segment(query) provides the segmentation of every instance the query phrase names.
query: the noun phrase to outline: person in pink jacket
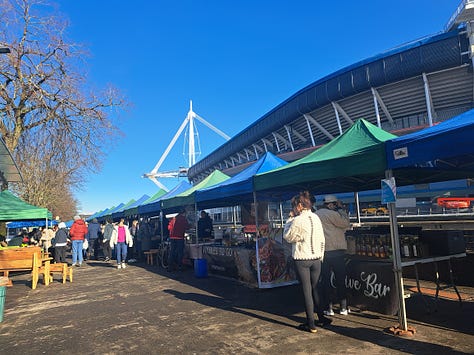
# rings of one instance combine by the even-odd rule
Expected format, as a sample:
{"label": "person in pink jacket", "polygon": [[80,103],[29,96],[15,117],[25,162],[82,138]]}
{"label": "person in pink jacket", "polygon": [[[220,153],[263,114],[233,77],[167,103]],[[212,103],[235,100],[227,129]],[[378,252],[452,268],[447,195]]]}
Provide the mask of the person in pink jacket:
{"label": "person in pink jacket", "polygon": [[111,248],[116,248],[117,268],[120,269],[126,269],[126,264],[125,262],[127,257],[127,253],[128,247],[133,247],[133,239],[130,233],[128,226],[124,224],[124,219],[122,218],[116,227],[115,225],[110,242]]}

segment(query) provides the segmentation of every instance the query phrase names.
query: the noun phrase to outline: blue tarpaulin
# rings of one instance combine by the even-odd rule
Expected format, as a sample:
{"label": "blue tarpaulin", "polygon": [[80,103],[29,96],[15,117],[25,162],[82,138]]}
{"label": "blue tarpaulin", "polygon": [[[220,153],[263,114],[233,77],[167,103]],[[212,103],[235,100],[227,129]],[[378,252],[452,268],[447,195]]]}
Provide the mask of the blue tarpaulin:
{"label": "blue tarpaulin", "polygon": [[232,206],[253,200],[253,176],[257,174],[269,171],[288,164],[287,162],[277,157],[268,151],[259,160],[236,175],[214,186],[208,188],[197,190],[195,200],[199,208],[207,208],[227,206]]}
{"label": "blue tarpaulin", "polygon": [[120,208],[113,211],[112,216],[113,220],[117,221],[122,218],[124,217],[124,211],[136,203],[136,199],[132,199],[129,201]]}
{"label": "blue tarpaulin", "polygon": [[[42,227],[46,225],[46,220],[42,219],[44,220],[34,220],[20,221],[10,222],[6,224],[6,227],[11,229],[14,228],[19,228],[38,227]],[[58,224],[58,222],[53,220],[48,220],[48,227],[51,227]]]}
{"label": "blue tarpaulin", "polygon": [[144,195],[134,202],[134,203],[127,207],[123,209],[123,211],[120,216],[122,218],[134,215],[138,213],[138,207],[150,198],[150,196],[146,194],[144,194]]}
{"label": "blue tarpaulin", "polygon": [[386,142],[386,153],[388,169],[392,169],[398,186],[408,185],[412,183],[425,183],[474,177],[474,109],[428,128],[390,140]]}
{"label": "blue tarpaulin", "polygon": [[185,181],[182,181],[167,193],[156,200],[152,203],[142,205],[138,207],[138,214],[143,215],[147,214],[150,215],[156,215],[160,213],[161,207],[161,200],[173,197],[189,189],[192,185]]}
{"label": "blue tarpaulin", "polygon": [[474,108],[460,115],[428,128],[390,140],[386,142],[387,162],[389,168],[393,169],[405,167],[436,168],[441,169],[474,169],[474,163],[473,157],[474,153]]}
{"label": "blue tarpaulin", "polygon": [[103,221],[104,220],[108,217],[112,218],[112,213],[113,213],[121,209],[125,204],[126,203],[120,203],[118,206],[114,207],[112,207],[106,210],[99,216],[97,216],[97,218],[99,221]]}

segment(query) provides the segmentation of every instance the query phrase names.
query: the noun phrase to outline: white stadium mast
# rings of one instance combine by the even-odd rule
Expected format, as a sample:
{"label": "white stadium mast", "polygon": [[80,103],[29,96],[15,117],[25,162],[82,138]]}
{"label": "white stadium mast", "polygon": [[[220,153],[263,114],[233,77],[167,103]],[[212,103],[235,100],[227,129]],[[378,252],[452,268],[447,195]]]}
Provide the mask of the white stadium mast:
{"label": "white stadium mast", "polygon": [[[156,184],[157,186],[166,191],[168,190],[157,178],[168,178],[187,177],[187,170],[196,163],[196,156],[201,153],[196,151],[195,145],[196,139],[200,147],[199,136],[195,123],[195,119],[196,119],[221,136],[228,141],[230,137],[195,113],[192,108],[192,101],[191,99],[189,112],[163,154],[153,169],[150,173],[145,173],[142,177],[148,178]],[[179,137],[185,129],[188,126],[187,137],[188,135],[188,168],[181,167],[176,171],[171,171],[159,172],[159,169],[173,147]]]}

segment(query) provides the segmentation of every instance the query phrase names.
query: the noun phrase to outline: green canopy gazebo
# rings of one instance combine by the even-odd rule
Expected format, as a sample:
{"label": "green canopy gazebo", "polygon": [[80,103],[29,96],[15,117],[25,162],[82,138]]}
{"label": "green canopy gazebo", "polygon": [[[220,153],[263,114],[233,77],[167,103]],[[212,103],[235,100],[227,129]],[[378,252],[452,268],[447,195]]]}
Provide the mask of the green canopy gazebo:
{"label": "green canopy gazebo", "polygon": [[8,190],[0,191],[0,221],[17,221],[21,220],[48,219],[52,219],[52,213],[48,209],[39,207],[29,204],[18,197]]}

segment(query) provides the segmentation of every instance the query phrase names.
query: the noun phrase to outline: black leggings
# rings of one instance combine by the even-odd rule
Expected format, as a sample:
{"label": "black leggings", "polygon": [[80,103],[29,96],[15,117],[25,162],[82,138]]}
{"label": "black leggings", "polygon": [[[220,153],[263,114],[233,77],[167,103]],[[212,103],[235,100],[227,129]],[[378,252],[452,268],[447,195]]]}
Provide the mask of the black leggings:
{"label": "black leggings", "polygon": [[320,303],[318,289],[317,289],[321,271],[321,259],[315,260],[295,260],[295,264],[301,286],[303,291],[307,323],[311,328],[315,322],[314,315],[315,310],[318,315],[319,319],[322,319],[323,315],[322,309],[320,307]]}

